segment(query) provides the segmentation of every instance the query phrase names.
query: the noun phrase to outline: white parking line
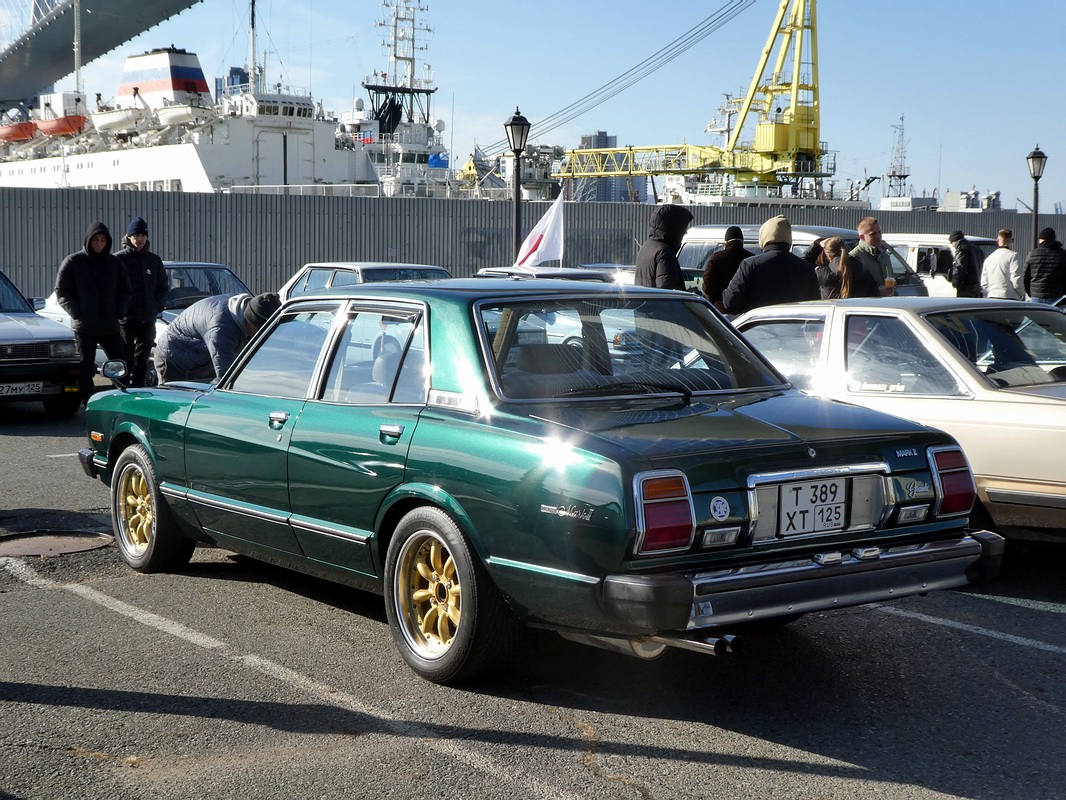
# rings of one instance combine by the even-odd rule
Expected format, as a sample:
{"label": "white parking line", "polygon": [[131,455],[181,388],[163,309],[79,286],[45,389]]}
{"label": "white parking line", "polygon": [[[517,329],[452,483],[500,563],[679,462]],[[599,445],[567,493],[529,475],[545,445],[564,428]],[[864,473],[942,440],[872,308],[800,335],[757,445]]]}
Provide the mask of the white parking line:
{"label": "white parking line", "polygon": [[884,613],[920,621],[930,624],[963,631],[969,633],[1043,651],[1059,654],[1066,654],[1066,647],[1059,646],[1031,639],[1000,632],[977,626],[897,608],[875,604],[870,605],[875,609]]}
{"label": "white parking line", "polygon": [[549,784],[528,773],[505,766],[493,759],[474,752],[458,742],[439,738],[440,734],[418,723],[395,718],[380,710],[364,704],[353,695],[313,680],[278,663],[253,654],[232,653],[226,643],[173,621],[111,597],[84,585],[58,583],[40,575],[22,560],[0,556],[0,568],[24,583],[36,588],[65,590],[147,626],[213,652],[231,661],[269,676],[296,689],[314,695],[319,701],[355,712],[377,720],[383,732],[415,741],[451,758],[459,760],[485,774],[514,783],[522,790],[516,796],[528,793],[532,796],[580,800],[581,796]]}

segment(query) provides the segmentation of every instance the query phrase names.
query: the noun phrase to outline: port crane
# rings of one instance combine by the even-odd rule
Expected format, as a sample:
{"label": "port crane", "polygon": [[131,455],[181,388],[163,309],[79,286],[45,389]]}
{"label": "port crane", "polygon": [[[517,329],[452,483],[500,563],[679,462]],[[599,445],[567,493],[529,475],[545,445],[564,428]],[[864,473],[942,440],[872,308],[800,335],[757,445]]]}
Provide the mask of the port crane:
{"label": "port crane", "polygon": [[[835,155],[820,138],[820,118],[817,64],[816,0],[781,0],[767,41],[745,97],[729,98],[721,110],[726,116],[725,135],[724,146],[681,144],[677,145],[571,149],[552,176],[563,180],[628,176],[672,176],[684,178],[686,184],[701,194],[716,195],[768,192],[775,195],[786,185],[792,197],[815,196],[820,192],[821,182],[835,173]],[[753,139],[741,140],[749,117],[755,120]]]}

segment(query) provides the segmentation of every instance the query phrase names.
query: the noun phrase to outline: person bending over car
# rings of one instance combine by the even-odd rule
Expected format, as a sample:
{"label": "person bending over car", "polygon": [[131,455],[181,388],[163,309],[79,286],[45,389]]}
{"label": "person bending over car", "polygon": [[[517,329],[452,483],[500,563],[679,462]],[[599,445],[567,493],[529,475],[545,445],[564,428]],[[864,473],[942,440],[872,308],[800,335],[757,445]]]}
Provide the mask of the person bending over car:
{"label": "person bending over car", "polygon": [[265,293],[254,296],[247,293],[206,297],[188,307],[171,323],[159,337],[156,344],[155,364],[160,383],[171,381],[215,381],[228,369],[241,349],[280,306],[280,296],[275,293]]}

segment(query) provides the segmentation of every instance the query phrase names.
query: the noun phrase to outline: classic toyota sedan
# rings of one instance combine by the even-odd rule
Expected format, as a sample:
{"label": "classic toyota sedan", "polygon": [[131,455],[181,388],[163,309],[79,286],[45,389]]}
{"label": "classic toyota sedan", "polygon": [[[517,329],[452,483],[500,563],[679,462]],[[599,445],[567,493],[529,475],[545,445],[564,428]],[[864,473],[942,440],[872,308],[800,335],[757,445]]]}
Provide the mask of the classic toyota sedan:
{"label": "classic toyota sedan", "polygon": [[[434,682],[458,682],[503,664],[524,625],[551,628],[575,640],[650,658],[672,646],[719,654],[735,648],[744,623],[785,622],[804,613],[888,600],[988,579],[997,572],[1004,541],[994,533],[967,531],[975,487],[965,456],[950,435],[869,410],[814,398],[796,390],[738,336],[706,301],[688,293],[572,281],[480,279],[353,286],[286,302],[215,385],[184,383],[93,396],[86,413],[90,446],[79,453],[86,472],[110,485],[114,527],[122,557],[139,572],[181,568],[198,545],[213,545],[381,594],[400,655],[416,673]],[[624,357],[609,348],[605,330],[632,331]],[[564,343],[553,329],[576,329],[582,338]],[[107,375],[121,377],[122,362],[108,362]]]}
{"label": "classic toyota sedan", "polygon": [[1066,315],[1054,307],[1008,300],[945,298],[883,298],[779,305],[756,309],[734,320],[735,326],[791,380],[817,394],[874,408],[946,430],[962,444],[976,476],[979,498],[973,521],[1015,539],[1066,541],[1066,475],[1063,468],[1066,445]]}

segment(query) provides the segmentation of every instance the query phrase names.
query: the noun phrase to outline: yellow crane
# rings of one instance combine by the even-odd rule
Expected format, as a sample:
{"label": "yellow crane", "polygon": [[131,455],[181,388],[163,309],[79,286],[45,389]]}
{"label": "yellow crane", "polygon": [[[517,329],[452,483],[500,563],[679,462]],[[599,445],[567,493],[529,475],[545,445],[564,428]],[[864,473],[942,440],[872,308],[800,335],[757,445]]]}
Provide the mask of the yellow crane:
{"label": "yellow crane", "polygon": [[[566,179],[667,175],[695,176],[700,180],[720,188],[732,184],[776,185],[812,183],[835,173],[835,156],[821,140],[817,64],[816,0],[782,0],[746,96],[727,110],[729,116],[738,115],[737,125],[728,131],[725,146],[673,145],[569,150],[554,177]],[[744,142],[739,140],[749,116],[756,117],[754,139]]]}

